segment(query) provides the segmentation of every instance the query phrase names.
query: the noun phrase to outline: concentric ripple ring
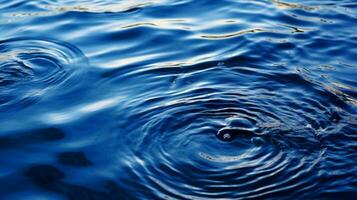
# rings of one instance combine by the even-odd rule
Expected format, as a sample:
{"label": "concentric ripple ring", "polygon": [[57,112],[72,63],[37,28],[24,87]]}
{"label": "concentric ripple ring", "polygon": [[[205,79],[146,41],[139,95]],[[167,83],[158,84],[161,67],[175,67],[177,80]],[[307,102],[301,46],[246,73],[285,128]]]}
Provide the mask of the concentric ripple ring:
{"label": "concentric ripple ring", "polygon": [[[309,191],[316,187],[319,180],[320,160],[324,158],[326,142],[324,138],[341,118],[335,107],[344,105],[337,97],[295,72],[253,71],[255,66],[241,66],[237,63],[215,65],[212,61],[170,70],[161,74],[161,79],[153,79],[155,70],[151,76],[146,76],[148,85],[152,84],[152,89],[132,97],[124,113],[119,111],[119,116],[127,118],[131,123],[119,123],[119,131],[128,135],[120,138],[124,145],[134,147],[131,157],[135,157],[126,170],[132,172],[130,179],[140,179],[147,183],[144,187],[158,198],[173,197],[180,199],[190,199],[185,193],[190,187],[190,194],[196,197],[218,199],[227,196],[237,199],[278,197],[282,193],[293,196]],[[154,93],[156,83],[165,82],[165,76],[169,81],[172,76],[176,77],[169,90],[161,89],[161,93]],[[142,74],[150,74],[150,68],[145,71],[131,74],[131,78],[136,79]],[[329,98],[335,98],[334,103],[323,103]],[[290,88],[284,87],[285,80],[289,80]],[[245,79],[260,81],[245,82]],[[270,84],[273,90],[266,86]],[[305,176],[311,177],[305,180]]]}
{"label": "concentric ripple ring", "polygon": [[77,47],[65,42],[48,39],[36,39],[23,37],[21,38],[14,38],[0,41],[0,103],[1,108],[20,102],[31,102],[48,92],[55,91],[59,94],[63,87],[74,89],[76,84],[81,78],[81,68],[87,65],[87,60],[81,51]]}

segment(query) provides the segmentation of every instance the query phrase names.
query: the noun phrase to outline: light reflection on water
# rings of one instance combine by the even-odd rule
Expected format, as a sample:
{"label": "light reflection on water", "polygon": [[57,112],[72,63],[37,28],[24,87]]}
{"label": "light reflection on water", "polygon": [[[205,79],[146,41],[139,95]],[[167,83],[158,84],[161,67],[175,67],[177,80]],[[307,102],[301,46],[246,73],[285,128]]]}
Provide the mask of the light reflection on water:
{"label": "light reflection on water", "polygon": [[332,1],[265,0],[253,1],[226,0],[222,1],[163,0],[139,1],[70,1],[45,0],[41,1],[0,1],[0,164],[0,195],[2,199],[254,199],[339,199],[354,199],[357,169],[355,165],[357,144],[356,129],[356,45],[356,3],[350,0]]}

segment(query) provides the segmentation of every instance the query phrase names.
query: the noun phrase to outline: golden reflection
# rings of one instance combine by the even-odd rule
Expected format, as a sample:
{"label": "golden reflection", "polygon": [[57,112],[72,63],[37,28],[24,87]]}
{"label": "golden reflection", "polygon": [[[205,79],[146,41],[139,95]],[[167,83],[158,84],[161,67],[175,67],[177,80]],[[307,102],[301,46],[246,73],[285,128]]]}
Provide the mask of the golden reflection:
{"label": "golden reflection", "polygon": [[333,82],[332,83],[333,85],[337,87],[341,88],[355,92],[357,92],[357,88],[355,87],[346,85],[341,83]]}
{"label": "golden reflection", "polygon": [[299,9],[310,10],[308,11],[316,9],[316,7],[308,6],[300,4],[294,3],[289,3],[278,0],[271,0],[272,3],[275,4],[278,8],[283,9]]}
{"label": "golden reflection", "polygon": [[[310,73],[308,69],[307,68],[303,68],[301,69],[297,69],[297,72],[307,81],[314,84],[318,85],[322,87],[326,90],[333,94],[340,99],[345,102],[354,106],[356,106],[357,104],[357,99],[356,99],[353,97],[338,89],[338,85],[339,86],[347,87],[349,89],[354,89],[347,86],[340,84],[336,83],[338,84],[332,82],[332,85],[327,85],[318,81],[314,80],[315,79],[310,78],[308,74]],[[343,87],[339,87],[341,88]]]}
{"label": "golden reflection", "polygon": [[335,95],[343,101],[350,104],[354,106],[357,106],[357,99],[336,88],[331,86],[326,86],[325,84],[324,88],[329,91]]}

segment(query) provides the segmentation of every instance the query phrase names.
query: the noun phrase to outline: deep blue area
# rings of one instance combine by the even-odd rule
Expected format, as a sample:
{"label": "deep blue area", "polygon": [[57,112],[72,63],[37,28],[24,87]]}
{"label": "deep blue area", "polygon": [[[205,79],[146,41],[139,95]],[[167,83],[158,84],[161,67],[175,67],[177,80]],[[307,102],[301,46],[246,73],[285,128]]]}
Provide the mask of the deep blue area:
{"label": "deep blue area", "polygon": [[357,194],[357,2],[353,0],[202,0],[134,0],[126,1],[96,0],[0,0],[0,199],[10,200],[67,199],[79,200],[146,199],[355,199]]}

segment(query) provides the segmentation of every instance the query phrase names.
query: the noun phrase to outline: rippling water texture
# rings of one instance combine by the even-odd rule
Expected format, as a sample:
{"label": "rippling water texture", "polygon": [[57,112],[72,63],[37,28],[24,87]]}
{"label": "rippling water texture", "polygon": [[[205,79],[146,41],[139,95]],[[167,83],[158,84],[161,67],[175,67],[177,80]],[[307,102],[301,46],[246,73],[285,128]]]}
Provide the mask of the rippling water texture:
{"label": "rippling water texture", "polygon": [[357,194],[357,2],[353,0],[285,0],[145,0],[125,1],[103,0],[0,0],[0,199],[12,200],[65,199],[81,200],[88,199],[349,199],[355,199]]}

